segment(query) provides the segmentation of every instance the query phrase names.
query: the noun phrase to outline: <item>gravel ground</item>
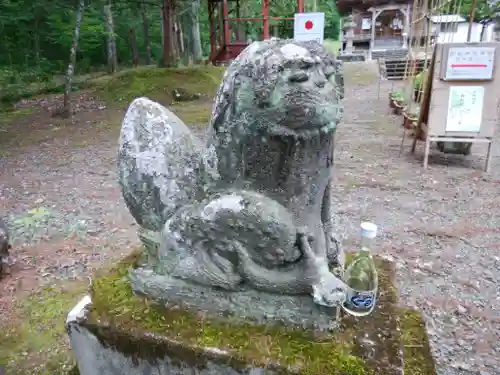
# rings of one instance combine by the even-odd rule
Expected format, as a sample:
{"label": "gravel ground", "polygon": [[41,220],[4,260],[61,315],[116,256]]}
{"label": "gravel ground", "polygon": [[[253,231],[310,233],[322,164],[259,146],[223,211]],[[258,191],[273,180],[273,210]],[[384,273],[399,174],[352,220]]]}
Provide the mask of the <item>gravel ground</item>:
{"label": "gravel ground", "polygon": [[121,194],[116,183],[116,167],[117,139],[105,139],[84,148],[73,148],[66,142],[50,141],[8,159],[4,157],[0,162],[0,211],[8,220],[14,244],[11,254],[14,262],[12,273],[0,286],[6,292],[0,295],[0,309],[8,304],[8,297],[16,295],[21,284],[21,289],[30,290],[36,285],[48,283],[58,279],[76,279],[85,277],[105,263],[120,258],[138,244],[135,224],[121,200]]}
{"label": "gravel ground", "polygon": [[348,248],[357,240],[359,222],[366,219],[372,220],[380,226],[382,233],[378,239],[378,252],[397,263],[399,288],[402,303],[415,307],[424,313],[439,374],[448,375],[471,374],[500,374],[500,284],[498,280],[500,269],[500,163],[498,142],[494,145],[491,173],[483,173],[486,146],[473,146],[471,156],[445,156],[433,148],[427,170],[422,169],[424,142],[419,142],[415,156],[410,153],[412,139],[408,138],[402,157],[398,156],[402,136],[401,117],[388,115],[388,93],[393,85],[389,81],[381,84],[379,101],[377,97],[378,89],[376,82],[358,84],[370,80],[362,64],[353,64],[346,68],[346,74],[359,83],[348,86],[345,103],[345,121],[339,129],[336,148],[337,180],[334,196],[337,212],[336,221]]}
{"label": "gravel ground", "polygon": [[[498,194],[500,182],[499,146],[495,145],[491,174],[483,173],[485,146],[474,146],[470,157],[444,156],[437,151],[432,152],[428,170],[421,169],[423,144],[419,144],[416,155],[409,154],[411,140],[407,139],[405,152],[398,156],[402,132],[401,119],[388,114],[387,95],[392,85],[384,82],[377,100],[378,84],[364,64],[346,65],[347,83],[344,123],[339,127],[336,152],[337,173],[334,199],[338,232],[347,248],[356,246],[359,222],[369,219],[381,227],[377,252],[396,261],[402,303],[418,308],[425,316],[439,375],[482,374],[500,374],[500,291],[498,281],[500,266],[500,198]],[[51,141],[0,160],[0,212],[7,214],[15,239],[13,276],[1,282],[0,312],[20,289],[32,289],[37,285],[58,279],[83,278],[102,264],[120,258],[137,244],[136,228],[122,201],[116,182],[116,138],[107,137],[85,148],[74,148],[66,142]]]}

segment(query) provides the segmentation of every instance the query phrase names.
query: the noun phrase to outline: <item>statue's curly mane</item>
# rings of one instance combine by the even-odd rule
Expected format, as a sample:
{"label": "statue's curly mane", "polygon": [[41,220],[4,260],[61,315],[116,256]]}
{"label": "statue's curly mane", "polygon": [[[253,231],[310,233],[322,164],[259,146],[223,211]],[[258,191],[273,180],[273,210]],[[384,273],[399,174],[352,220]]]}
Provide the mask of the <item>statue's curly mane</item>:
{"label": "statue's curly mane", "polygon": [[[265,41],[252,43],[229,66],[224,76],[216,96],[213,107],[208,133],[226,131],[228,127],[239,124],[243,111],[247,117],[243,120],[250,123],[253,117],[257,120],[272,116],[272,112],[267,110],[272,99],[272,95],[281,77],[285,71],[295,68],[305,61],[319,62],[333,73],[338,74],[339,66],[334,56],[329,54],[322,45],[314,41],[299,41],[273,39]],[[267,126],[266,121],[261,121],[261,127]],[[299,107],[305,103],[298,103]],[[292,53],[295,48],[296,54]],[[252,110],[247,112],[246,108]],[[336,99],[341,99],[338,95]]]}

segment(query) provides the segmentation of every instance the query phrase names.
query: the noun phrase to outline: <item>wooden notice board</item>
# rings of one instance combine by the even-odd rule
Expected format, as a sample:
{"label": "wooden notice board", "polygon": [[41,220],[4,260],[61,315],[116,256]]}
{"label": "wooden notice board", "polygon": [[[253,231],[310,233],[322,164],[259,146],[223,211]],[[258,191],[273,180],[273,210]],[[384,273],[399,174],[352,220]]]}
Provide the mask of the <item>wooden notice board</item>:
{"label": "wooden notice board", "polygon": [[[489,143],[486,167],[488,169],[491,156],[491,143],[494,135],[496,124],[499,123],[498,105],[500,101],[500,43],[447,43],[436,45],[429,70],[429,74],[424,94],[419,122],[419,129],[424,132],[426,141],[426,151],[424,157],[424,167],[427,167],[428,154],[431,142]],[[416,138],[412,150],[415,149]]]}

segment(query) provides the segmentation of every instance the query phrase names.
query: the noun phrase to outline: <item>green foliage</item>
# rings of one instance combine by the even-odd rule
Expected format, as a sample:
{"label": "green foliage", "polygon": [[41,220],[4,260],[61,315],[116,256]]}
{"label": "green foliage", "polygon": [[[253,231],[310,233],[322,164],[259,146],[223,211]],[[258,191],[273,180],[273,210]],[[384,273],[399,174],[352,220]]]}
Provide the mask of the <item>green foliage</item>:
{"label": "green foliage", "polygon": [[427,77],[428,72],[426,71],[422,71],[415,76],[414,85],[414,89],[420,91],[422,91],[423,87],[422,86]]}
{"label": "green foliage", "polygon": [[391,100],[398,106],[401,107],[405,106],[407,101],[403,92],[397,91],[393,91],[390,95]]}
{"label": "green foliage", "polygon": [[39,207],[28,211],[26,215],[19,217],[14,220],[14,224],[21,226],[30,228],[35,227],[46,224],[46,221],[51,215],[50,211],[44,207]]}
{"label": "green foliage", "polygon": [[[326,39],[339,40],[340,24],[340,16],[337,11],[335,1],[330,0],[325,2],[318,2],[318,7],[317,12],[325,12],[325,23],[324,38]],[[337,51],[334,52],[337,53]]]}
{"label": "green foliage", "polygon": [[[495,18],[500,12],[500,2],[488,0],[475,0],[474,22],[488,22]],[[454,13],[459,13],[463,17],[469,20],[472,12],[473,6],[473,0],[453,0],[446,6],[441,10],[445,13],[451,14]]]}
{"label": "green foliage", "polygon": [[395,102],[396,101],[404,100],[404,94],[399,91],[393,91],[391,94],[391,100],[392,98]]}

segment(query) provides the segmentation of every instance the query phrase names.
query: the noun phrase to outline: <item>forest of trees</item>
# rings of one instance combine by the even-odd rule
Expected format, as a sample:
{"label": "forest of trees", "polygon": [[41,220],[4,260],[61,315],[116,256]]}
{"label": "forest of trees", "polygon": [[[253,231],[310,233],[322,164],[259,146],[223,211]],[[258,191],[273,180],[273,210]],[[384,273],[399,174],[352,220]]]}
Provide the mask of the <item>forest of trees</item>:
{"label": "forest of trees", "polygon": [[[64,73],[68,67],[76,23],[81,22],[77,42],[74,68],[80,73],[106,69],[112,72],[117,66],[128,66],[142,64],[157,64],[169,66],[197,62],[207,57],[210,46],[207,0],[0,0],[0,84],[23,80],[38,79],[57,73]],[[317,3],[317,10],[326,12],[326,36],[335,39],[338,34],[339,17],[333,1]],[[270,12],[271,16],[292,17],[296,10],[296,0],[272,0]],[[240,0],[240,17],[260,17],[260,0]],[[261,39],[262,22],[246,22],[242,27],[247,39]],[[164,24],[172,31],[170,35],[172,46],[168,62],[164,61],[163,42],[167,33],[162,32]],[[291,37],[292,25],[290,21],[271,21],[271,29],[286,33]],[[162,19],[164,7],[170,8]]]}

